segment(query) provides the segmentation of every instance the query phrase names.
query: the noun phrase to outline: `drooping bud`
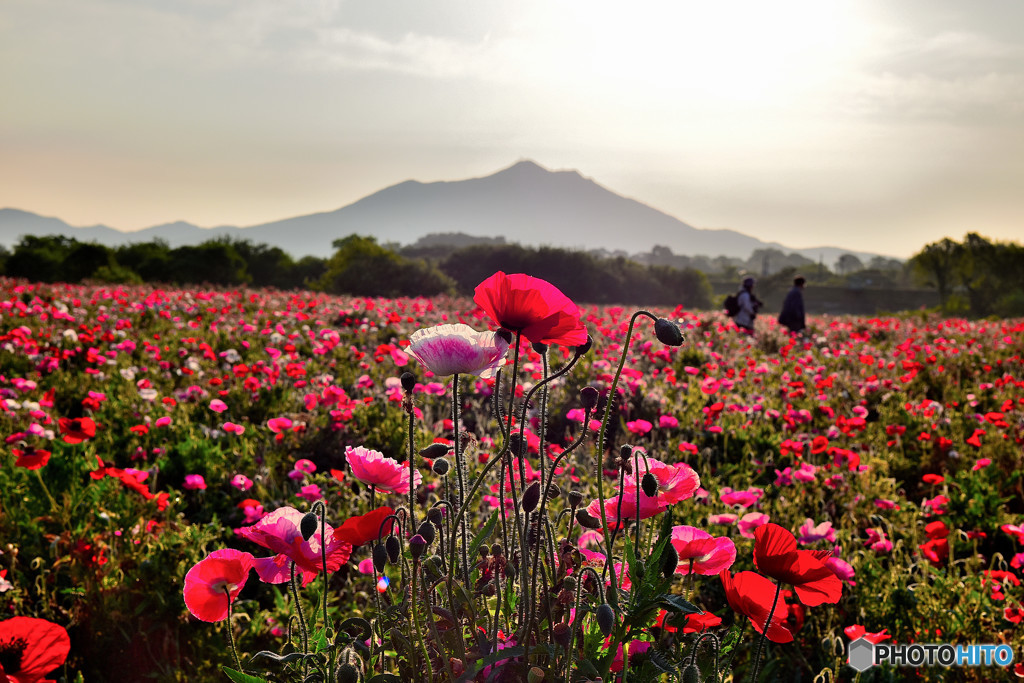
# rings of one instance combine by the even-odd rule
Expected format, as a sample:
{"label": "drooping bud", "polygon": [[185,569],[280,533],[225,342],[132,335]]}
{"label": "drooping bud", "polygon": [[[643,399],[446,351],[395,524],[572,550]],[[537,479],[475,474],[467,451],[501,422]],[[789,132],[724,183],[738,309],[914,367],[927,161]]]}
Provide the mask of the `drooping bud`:
{"label": "drooping bud", "polygon": [[659,484],[657,478],[648,470],[642,478],[641,483],[641,487],[644,493],[648,497],[654,497],[657,495],[659,488]]}
{"label": "drooping bud", "polygon": [[451,448],[450,446],[444,443],[438,443],[433,443],[420,451],[419,454],[430,459],[436,459],[447,455]]}
{"label": "drooping bud", "polygon": [[683,669],[682,679],[683,683],[700,683],[700,673],[699,669],[695,663],[691,663]]}
{"label": "drooping bud", "polygon": [[418,534],[423,537],[427,545],[431,544],[435,537],[435,527],[428,521],[423,521],[418,528]]}
{"label": "drooping bud", "polygon": [[503,553],[503,549],[501,545],[496,543],[491,546],[490,552],[492,556],[497,557],[501,557]]}
{"label": "drooping bud", "polygon": [[580,392],[581,401],[585,411],[592,411],[597,405],[599,397],[599,393],[597,389],[591,386],[586,386],[581,389]]}
{"label": "drooping bud", "polygon": [[300,531],[304,540],[308,542],[309,540],[316,531],[319,521],[315,513],[309,512],[303,516],[300,522]]}
{"label": "drooping bud", "polygon": [[383,572],[388,559],[388,554],[384,544],[376,544],[372,550],[372,560],[375,571],[379,574]]}
{"label": "drooping bud", "polygon": [[665,578],[671,578],[678,566],[679,560],[678,551],[670,542],[666,547],[662,555],[661,562],[661,569],[662,573]]}
{"label": "drooping bud", "polygon": [[533,342],[531,346],[534,351],[542,355],[546,353],[549,345],[539,342]]}
{"label": "drooping bud", "polygon": [[664,318],[659,318],[655,323],[655,333],[658,339],[664,344],[670,346],[681,346],[684,340],[684,337],[677,324]]}
{"label": "drooping bud", "polygon": [[596,613],[596,620],[601,631],[604,636],[609,636],[613,630],[615,619],[614,611],[609,604],[605,603],[598,606]]}
{"label": "drooping bud", "polygon": [[478,552],[481,558],[481,559],[485,559],[490,553],[490,549],[486,544],[482,544],[478,549]]}
{"label": "drooping bud", "polygon": [[590,529],[596,529],[601,528],[601,520],[591,515],[584,509],[576,511],[576,521],[585,528]]}
{"label": "drooping bud", "polygon": [[427,511],[426,516],[429,521],[436,526],[440,527],[443,522],[444,514],[440,508],[436,507],[432,507]]}
{"label": "drooping bud", "polygon": [[535,481],[525,489],[522,498],[522,510],[527,513],[531,513],[536,509],[540,499],[541,488],[539,482]]}
{"label": "drooping bud", "polygon": [[416,534],[410,538],[408,543],[411,555],[412,555],[413,559],[419,559],[423,554],[428,544],[421,534]]}
{"label": "drooping bud", "polygon": [[401,550],[400,542],[397,536],[389,535],[385,541],[385,546],[389,561],[393,564],[397,564],[400,558]]}
{"label": "drooping bud", "polygon": [[416,383],[416,378],[413,373],[406,371],[400,377],[401,385],[406,392],[412,392]]}
{"label": "drooping bud", "polygon": [[509,451],[519,458],[525,457],[528,451],[527,445],[520,437],[518,433],[513,433],[509,438]]}
{"label": "drooping bud", "polygon": [[632,568],[638,580],[642,581],[645,575],[646,571],[645,563],[641,559],[637,559]]}
{"label": "drooping bud", "polygon": [[432,467],[432,471],[439,476],[446,476],[450,469],[450,464],[448,460],[444,458],[440,458],[435,460]]}
{"label": "drooping bud", "polygon": [[578,490],[574,490],[570,491],[568,495],[568,499],[571,507],[576,509],[582,502],[583,498],[583,494]]}

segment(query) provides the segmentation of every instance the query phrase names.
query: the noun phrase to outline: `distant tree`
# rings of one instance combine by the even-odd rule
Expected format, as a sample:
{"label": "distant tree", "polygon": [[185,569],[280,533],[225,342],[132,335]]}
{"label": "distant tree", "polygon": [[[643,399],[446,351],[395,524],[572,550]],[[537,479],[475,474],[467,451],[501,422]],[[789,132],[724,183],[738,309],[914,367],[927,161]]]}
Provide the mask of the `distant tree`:
{"label": "distant tree", "polygon": [[857,256],[847,253],[843,253],[838,259],[836,263],[836,268],[840,275],[848,275],[864,269],[863,262]]}
{"label": "distant tree", "polygon": [[62,265],[62,279],[71,282],[78,282],[91,277],[101,268],[109,270],[117,266],[113,252],[107,247],[93,242],[87,243],[76,242],[70,248],[64,258]]}
{"label": "distant tree", "polygon": [[147,242],[138,242],[120,246],[116,252],[116,259],[119,264],[134,271],[146,282],[171,282],[171,261],[169,244],[160,238]]}
{"label": "distant tree", "polygon": [[353,234],[332,243],[336,253],[326,262],[326,270],[317,283],[317,287],[330,293],[342,293],[360,296],[432,296],[451,289],[453,283],[439,270],[423,261],[408,259],[378,244],[373,237],[366,237]]}
{"label": "distant tree", "polygon": [[77,241],[71,238],[60,236],[41,236],[25,235],[16,244],[6,263],[6,272],[8,276],[42,282],[67,281],[63,269],[65,258]]}
{"label": "distant tree", "polygon": [[223,239],[207,241],[195,246],[184,246],[173,249],[169,255],[170,279],[178,283],[229,285],[245,284],[249,280],[245,260],[240,256],[231,242]]}
{"label": "distant tree", "polygon": [[246,270],[249,276],[249,284],[260,287],[264,286],[285,289],[294,286],[291,279],[291,272],[294,267],[294,262],[291,256],[278,247],[265,244],[254,244],[248,240],[236,240],[231,243],[237,253],[246,262]]}
{"label": "distant tree", "polygon": [[912,269],[921,282],[936,288],[940,301],[940,305],[945,311],[956,276],[956,268],[960,255],[960,246],[948,237],[938,242],[927,244],[923,249],[912,257],[909,262]]}

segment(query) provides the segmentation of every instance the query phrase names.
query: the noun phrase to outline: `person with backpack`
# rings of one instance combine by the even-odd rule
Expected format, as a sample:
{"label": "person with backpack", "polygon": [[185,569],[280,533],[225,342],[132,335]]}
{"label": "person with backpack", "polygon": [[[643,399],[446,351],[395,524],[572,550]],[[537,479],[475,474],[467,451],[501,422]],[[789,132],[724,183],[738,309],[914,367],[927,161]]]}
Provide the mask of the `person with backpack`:
{"label": "person with backpack", "polygon": [[[727,310],[732,316],[737,327],[749,334],[754,334],[754,320],[762,304],[753,293],[755,281],[753,277],[747,277],[742,282],[742,288],[735,297],[735,302],[733,306],[728,305],[733,302],[727,301]],[[730,308],[736,312],[731,312]]]}
{"label": "person with backpack", "polygon": [[779,324],[788,328],[792,333],[797,334],[802,333],[806,326],[803,296],[803,290],[806,281],[803,276],[796,276],[794,280],[794,285],[786,295],[778,319]]}

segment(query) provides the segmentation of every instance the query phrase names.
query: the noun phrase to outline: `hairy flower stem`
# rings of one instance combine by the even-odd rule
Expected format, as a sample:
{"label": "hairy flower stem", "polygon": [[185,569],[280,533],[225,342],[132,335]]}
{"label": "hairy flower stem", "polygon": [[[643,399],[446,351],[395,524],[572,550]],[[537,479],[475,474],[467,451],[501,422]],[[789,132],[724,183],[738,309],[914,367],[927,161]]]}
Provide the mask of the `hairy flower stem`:
{"label": "hairy flower stem", "polygon": [[[610,387],[604,416],[598,436],[597,452],[596,456],[597,466],[597,474],[598,496],[601,516],[602,528],[608,529],[605,507],[605,499],[603,483],[603,460],[605,452],[605,437],[619,380],[625,363],[635,323],[638,317],[645,315],[656,322],[658,318],[646,310],[638,310],[631,317],[625,340],[623,344],[619,364]],[[607,534],[606,539],[606,556],[611,559],[613,550],[612,546],[613,534]],[[612,582],[617,591],[619,583],[612,570]]]}
{"label": "hairy flower stem", "polygon": [[[458,492],[457,507],[461,510],[465,507],[467,499],[465,495],[466,483],[465,463],[461,440],[460,425],[459,373],[454,373],[453,378],[452,401],[452,414],[454,434],[454,456],[457,476]],[[464,582],[469,585],[468,541],[465,518],[461,516],[461,521],[457,529],[461,542],[461,568]],[[416,527],[411,527],[414,534]]]}
{"label": "hairy flower stem", "polygon": [[328,617],[328,576],[327,563],[326,519],[326,507],[322,501],[316,501],[310,509],[315,513],[319,510],[321,531],[321,538],[320,543],[323,574],[322,575],[323,599],[323,612],[325,635],[329,632],[330,623]]}
{"label": "hairy flower stem", "polygon": [[414,433],[415,417],[414,412],[412,409],[412,392],[410,391],[407,396],[409,422],[408,427],[408,443],[409,451],[408,455],[409,469],[409,502],[410,528],[414,530],[417,528],[415,520],[415,499],[416,491],[414,474],[415,474]]}
{"label": "hairy flower stem", "polygon": [[226,628],[228,635],[229,643],[234,659],[237,671],[242,672],[243,670],[237,650],[233,634],[232,619],[232,602],[229,589],[226,585],[224,588],[227,598],[227,615]]}
{"label": "hairy flower stem", "polygon": [[[306,620],[301,607],[296,580],[296,564],[292,561],[290,571],[290,577],[289,584],[299,621],[302,640],[302,648],[304,654],[308,653],[308,633]],[[304,678],[308,670],[308,666],[304,660],[303,669],[303,676]]]}
{"label": "hairy flower stem", "polygon": [[422,634],[419,611],[416,607],[417,595],[417,580],[420,573],[421,567],[419,558],[415,558],[412,573],[412,580],[410,600],[410,607],[413,617],[416,635],[416,641],[420,643],[422,650],[426,669],[428,674],[426,680],[433,681],[433,673],[428,650]]}
{"label": "hairy flower stem", "polygon": [[767,633],[781,593],[781,581],[777,585],[774,599],[759,640],[758,648],[756,654],[751,679],[752,683],[756,682],[759,672],[762,649],[767,638]]}

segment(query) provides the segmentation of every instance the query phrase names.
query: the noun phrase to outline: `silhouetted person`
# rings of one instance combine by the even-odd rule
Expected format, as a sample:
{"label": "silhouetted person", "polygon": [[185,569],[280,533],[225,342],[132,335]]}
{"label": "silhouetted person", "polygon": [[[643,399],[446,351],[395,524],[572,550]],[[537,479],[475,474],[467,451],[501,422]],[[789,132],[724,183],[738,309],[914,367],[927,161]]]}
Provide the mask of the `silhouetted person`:
{"label": "silhouetted person", "polygon": [[756,297],[753,292],[755,281],[753,277],[747,277],[742,282],[742,288],[737,298],[740,309],[734,318],[736,325],[742,330],[750,334],[754,334],[754,320],[762,304]]}
{"label": "silhouetted person", "polygon": [[794,280],[794,286],[790,289],[785,298],[778,318],[778,322],[789,329],[793,333],[801,333],[806,327],[803,291],[806,281],[804,277],[798,275]]}

